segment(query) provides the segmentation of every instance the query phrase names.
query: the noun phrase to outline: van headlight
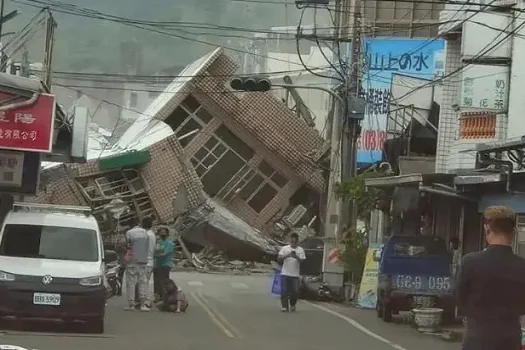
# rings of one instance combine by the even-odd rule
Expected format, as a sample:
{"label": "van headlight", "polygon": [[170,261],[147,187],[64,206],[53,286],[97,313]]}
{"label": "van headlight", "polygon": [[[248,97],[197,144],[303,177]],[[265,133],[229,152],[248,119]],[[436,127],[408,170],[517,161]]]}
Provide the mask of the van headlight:
{"label": "van headlight", "polygon": [[0,271],[0,282],[5,281],[14,281],[15,279],[15,275],[11,274],[6,272]]}
{"label": "van headlight", "polygon": [[95,277],[90,277],[84,278],[80,280],[80,285],[87,286],[98,286],[102,284],[102,278],[99,276],[93,276]]}

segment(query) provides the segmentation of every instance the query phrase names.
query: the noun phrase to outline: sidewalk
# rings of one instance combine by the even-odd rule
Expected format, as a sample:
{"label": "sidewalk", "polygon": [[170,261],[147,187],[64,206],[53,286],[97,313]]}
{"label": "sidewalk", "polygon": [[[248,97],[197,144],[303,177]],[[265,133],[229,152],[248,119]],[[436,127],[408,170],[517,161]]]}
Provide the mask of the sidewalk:
{"label": "sidewalk", "polygon": [[393,323],[386,323],[382,320],[376,317],[376,310],[363,309],[348,305],[331,303],[319,303],[324,307],[350,318],[365,328],[409,350],[418,350],[422,349],[429,350],[456,350],[460,348],[463,327],[459,324],[457,327],[445,328],[444,332],[454,334],[453,338],[448,340],[440,335],[428,334],[421,333],[407,323],[407,319],[400,316],[394,316]]}

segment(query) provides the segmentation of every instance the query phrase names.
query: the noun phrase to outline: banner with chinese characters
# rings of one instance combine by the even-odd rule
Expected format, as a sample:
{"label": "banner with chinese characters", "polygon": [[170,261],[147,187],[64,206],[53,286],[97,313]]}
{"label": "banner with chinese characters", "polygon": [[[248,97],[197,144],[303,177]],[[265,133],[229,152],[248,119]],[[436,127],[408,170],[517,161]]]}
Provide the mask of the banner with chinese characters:
{"label": "banner with chinese characters", "polygon": [[362,83],[361,95],[367,102],[367,107],[362,125],[361,135],[358,141],[357,163],[373,163],[383,160],[383,145],[387,137],[387,120],[389,114],[392,78],[393,73],[406,75],[429,80],[437,78],[443,75],[445,53],[443,40],[395,39],[370,39],[364,40],[363,48],[364,68]]}
{"label": "banner with chinese characters", "polygon": [[370,244],[367,253],[361,281],[359,291],[357,305],[363,308],[370,308],[375,309],[377,302],[378,266],[379,268],[378,262],[374,258],[375,252],[381,248],[381,244],[374,243],[376,244]]}
{"label": "banner with chinese characters", "polygon": [[[51,152],[52,146],[53,133],[55,113],[55,96],[51,94],[40,93],[34,102],[26,105],[17,101],[20,106],[16,108],[0,111],[0,149],[4,149],[37,152]],[[5,101],[11,99],[16,96],[0,93],[0,100]]]}
{"label": "banner with chinese characters", "polygon": [[505,113],[507,109],[508,89],[510,74],[510,70],[508,66],[501,66],[479,65],[472,64],[465,67],[462,72],[461,99],[460,105],[463,109],[488,110],[498,113]]}

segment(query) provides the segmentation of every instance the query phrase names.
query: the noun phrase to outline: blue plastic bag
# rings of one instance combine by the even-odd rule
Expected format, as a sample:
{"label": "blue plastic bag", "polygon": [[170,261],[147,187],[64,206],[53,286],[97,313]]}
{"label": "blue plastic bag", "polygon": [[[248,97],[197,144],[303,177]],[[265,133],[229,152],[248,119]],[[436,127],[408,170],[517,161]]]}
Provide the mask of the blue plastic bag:
{"label": "blue plastic bag", "polygon": [[280,271],[276,271],[273,277],[272,289],[271,290],[272,294],[275,295],[281,296],[281,278]]}

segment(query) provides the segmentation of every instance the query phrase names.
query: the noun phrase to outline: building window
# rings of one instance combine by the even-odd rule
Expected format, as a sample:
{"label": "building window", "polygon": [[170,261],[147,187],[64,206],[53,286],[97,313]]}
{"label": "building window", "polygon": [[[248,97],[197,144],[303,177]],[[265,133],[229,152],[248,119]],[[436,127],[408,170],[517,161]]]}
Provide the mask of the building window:
{"label": "building window", "polygon": [[130,99],[129,104],[130,108],[134,108],[138,106],[138,96],[136,92],[131,92],[130,95]]}
{"label": "building window", "polygon": [[188,145],[205,126],[207,124],[213,119],[212,115],[196,100],[192,96],[188,96],[171,115],[163,121],[170,126],[178,138],[181,145],[184,149]]}
{"label": "building window", "polygon": [[259,213],[264,209],[277,194],[279,188],[283,188],[288,182],[286,178],[278,172],[269,164],[263,160],[259,165],[257,170],[248,172],[244,178],[244,185],[239,193],[240,197],[245,200],[252,209]]}
{"label": "building window", "polygon": [[219,138],[226,144],[230,147],[244,159],[249,161],[254,155],[254,151],[244,142],[234,134],[225,126],[221,125],[215,132],[218,138]]}
{"label": "building window", "polygon": [[225,188],[246,165],[247,157],[253,157],[253,151],[243,142],[239,139],[228,129],[224,126],[221,126],[219,131],[209,139],[203,147],[196,152],[191,161],[203,184],[204,190],[209,196],[214,197]]}

